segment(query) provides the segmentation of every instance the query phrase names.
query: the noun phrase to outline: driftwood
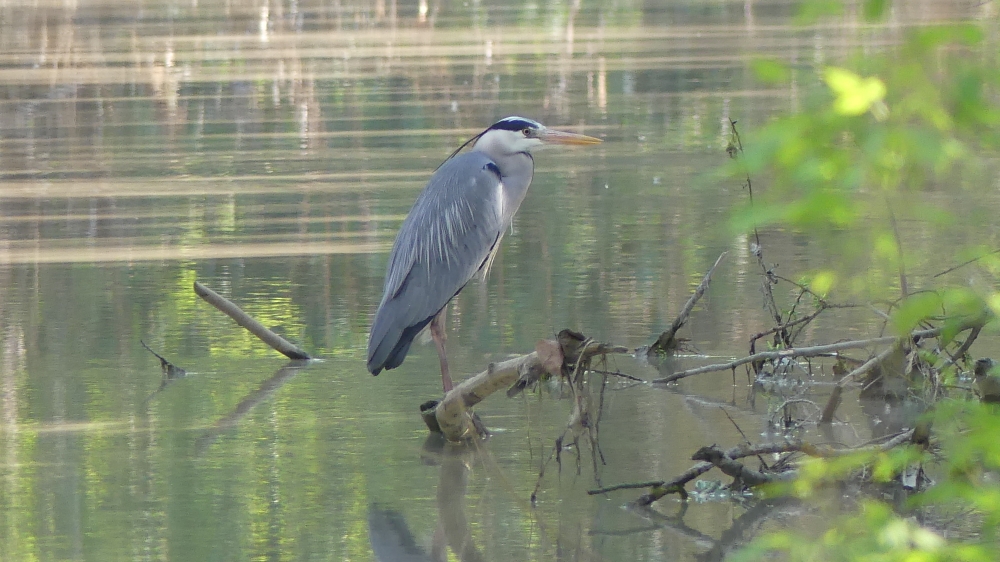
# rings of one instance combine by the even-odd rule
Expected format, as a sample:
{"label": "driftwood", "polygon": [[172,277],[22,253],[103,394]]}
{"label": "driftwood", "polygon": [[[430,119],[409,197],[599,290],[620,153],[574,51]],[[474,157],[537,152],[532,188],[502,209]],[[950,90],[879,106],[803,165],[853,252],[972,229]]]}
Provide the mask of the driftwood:
{"label": "driftwood", "polygon": [[307,360],[311,358],[307,353],[267,328],[230,301],[195,280],[194,285],[194,292],[207,302],[229,316],[239,324],[272,348],[293,360]]}
{"label": "driftwood", "polygon": [[[556,369],[558,374],[564,375],[572,371],[580,362],[595,356],[613,353],[628,353],[626,348],[595,342],[569,330],[563,330],[558,337],[558,342],[539,342],[539,347],[546,349],[556,347],[558,351],[543,352],[541,356],[537,351],[497,363],[490,364],[486,370],[458,384],[439,402],[429,401],[421,406],[422,417],[430,430],[442,433],[448,441],[462,441],[483,435],[484,429],[470,409],[494,392],[507,387],[517,386],[521,388],[538,380],[542,373]],[[553,354],[558,358],[559,363],[553,363]],[[507,393],[513,396],[513,388]]]}
{"label": "driftwood", "polygon": [[458,384],[437,404],[425,404],[422,408],[426,416],[432,412],[439,431],[450,441],[461,441],[479,436],[469,409],[496,391],[510,386],[523,374],[532,369],[540,366],[537,353],[533,352],[503,362],[491,364],[486,370]]}

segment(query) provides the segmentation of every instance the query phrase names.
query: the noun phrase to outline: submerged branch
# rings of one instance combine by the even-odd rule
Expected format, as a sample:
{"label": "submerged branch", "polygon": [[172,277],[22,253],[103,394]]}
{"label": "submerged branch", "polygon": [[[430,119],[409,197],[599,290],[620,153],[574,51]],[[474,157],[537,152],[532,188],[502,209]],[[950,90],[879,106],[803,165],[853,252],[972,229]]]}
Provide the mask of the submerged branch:
{"label": "submerged branch", "polygon": [[142,340],[140,340],[140,344],[160,361],[164,381],[170,380],[183,377],[186,375],[186,371],[182,368],[176,366],[153,350]]}
{"label": "submerged branch", "polygon": [[691,459],[700,461],[672,480],[620,485],[588,491],[591,495],[604,493],[620,489],[647,487],[653,488],[635,500],[630,505],[641,507],[647,506],[669,494],[676,493],[683,499],[687,499],[686,484],[714,467],[719,467],[724,473],[740,480],[745,484],[752,486],[771,482],[792,480],[797,477],[798,471],[794,469],[781,472],[770,473],[750,469],[735,461],[741,458],[769,454],[801,453],[813,457],[830,458],[859,453],[869,453],[886,451],[911,441],[913,434],[913,429],[900,433],[880,443],[867,443],[857,447],[838,448],[812,444],[799,439],[791,439],[781,443],[736,446],[724,451],[716,446],[703,447]]}
{"label": "submerged branch", "polygon": [[655,343],[648,348],[647,353],[647,357],[660,353],[672,353],[678,348],[678,343],[675,337],[677,331],[684,325],[695,305],[708,289],[713,274],[715,270],[727,253],[723,252],[707,272],[700,283],[695,290],[669,328],[660,335]]}

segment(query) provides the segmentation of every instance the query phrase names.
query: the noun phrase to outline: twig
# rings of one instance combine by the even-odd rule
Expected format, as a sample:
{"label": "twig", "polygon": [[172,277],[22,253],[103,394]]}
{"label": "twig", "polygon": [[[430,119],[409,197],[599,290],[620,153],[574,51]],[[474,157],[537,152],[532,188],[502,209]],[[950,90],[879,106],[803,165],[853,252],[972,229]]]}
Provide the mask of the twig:
{"label": "twig", "polygon": [[899,263],[898,266],[898,271],[901,293],[901,297],[905,299],[909,294],[908,286],[904,262],[902,242],[895,216],[890,207],[889,212],[889,218],[893,230],[894,238],[896,244]]}
{"label": "twig", "polygon": [[[774,425],[775,423],[774,417],[781,412],[786,411],[786,407],[796,404],[808,404],[813,406],[818,411],[820,411],[820,407],[814,401],[802,398],[795,398],[786,400],[775,408],[773,412],[770,416],[769,422]],[[790,425],[791,421],[791,416],[790,413],[787,417],[787,421],[785,425]],[[809,419],[808,417],[801,421],[801,423],[806,423]]]}
{"label": "twig", "polygon": [[659,353],[669,353],[676,349],[677,346],[675,338],[675,334],[683,325],[687,320],[695,305],[708,289],[711,279],[711,277],[715,270],[727,253],[723,252],[707,272],[700,283],[672,323],[669,329],[665,331],[659,336],[657,340],[647,351],[647,356],[651,356]]}
{"label": "twig", "polygon": [[589,369],[588,371],[595,374],[599,374],[609,376],[613,376],[623,378],[635,382],[643,383],[647,382],[644,379],[623,373],[619,371],[611,371],[595,369]]}
{"label": "twig", "polygon": [[856,377],[865,374],[873,368],[880,364],[896,350],[896,346],[892,346],[884,350],[842,377],[837,383],[837,387],[843,387],[847,382]]}
{"label": "twig", "polygon": [[[732,417],[726,409],[721,406],[719,408],[726,416],[734,427],[742,437],[745,445],[751,445],[750,440],[737,423]],[[768,465],[761,456],[758,456],[758,459],[763,467]]]}
{"label": "twig", "polygon": [[980,334],[983,326],[974,326],[969,335],[959,348],[954,354],[955,359],[949,362],[949,365],[954,363],[964,357]]}
{"label": "twig", "polygon": [[541,466],[535,488],[529,498],[534,506],[549,462],[555,458],[561,469],[561,460],[560,456],[563,449],[563,444],[569,435],[576,449],[578,475],[580,471],[580,458],[579,439],[585,430],[590,442],[597,483],[600,487],[599,477],[597,471],[597,454],[598,448],[590,419],[589,403],[583,393],[583,374],[589,369],[590,359],[595,353],[588,353],[588,349],[592,347],[598,349],[603,345],[588,337],[581,343],[581,348],[572,373],[567,376],[573,397],[573,409],[565,428],[562,433],[555,441],[553,449],[548,458]]}
{"label": "twig", "polygon": [[161,383],[158,388],[151,393],[141,404],[144,406],[150,402],[156,395],[166,389],[167,386],[176,380],[184,377],[188,374],[184,369],[176,366],[157,353],[152,349],[141,339],[140,344],[160,361],[162,374]]}
{"label": "twig", "polygon": [[186,370],[176,366],[157,353],[152,349],[142,340],[140,340],[140,344],[160,361],[163,374],[165,380],[173,379],[183,377],[186,375]]}
{"label": "twig", "polygon": [[815,311],[807,316],[801,317],[795,320],[791,320],[768,330],[760,332],[752,336],[750,340],[751,344],[756,341],[764,337],[790,328],[800,324],[807,323],[816,318],[820,314],[825,311],[828,307],[821,303],[819,308]]}
{"label": "twig", "polygon": [[311,358],[307,353],[267,328],[246,313],[236,305],[212,290],[195,281],[194,290],[196,294],[225,314],[231,317],[239,325],[245,328],[262,341],[280,353],[293,360],[307,360]]}
{"label": "twig", "polygon": [[971,264],[984,258],[988,256],[1000,253],[1000,249],[997,249],[966,261],[954,266],[932,276],[935,278],[945,275],[965,266]]}

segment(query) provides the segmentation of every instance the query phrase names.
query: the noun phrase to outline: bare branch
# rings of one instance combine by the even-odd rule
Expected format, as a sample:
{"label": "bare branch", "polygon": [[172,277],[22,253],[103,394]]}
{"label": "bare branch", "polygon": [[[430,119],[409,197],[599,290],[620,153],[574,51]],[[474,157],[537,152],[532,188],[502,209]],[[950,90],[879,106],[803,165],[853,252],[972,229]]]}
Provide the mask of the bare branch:
{"label": "bare branch", "polygon": [[708,289],[711,279],[711,277],[715,270],[727,253],[723,252],[704,276],[701,282],[695,290],[669,328],[660,335],[657,340],[647,351],[647,355],[654,355],[657,353],[669,353],[676,349],[677,345],[675,338],[675,334],[683,325],[687,320],[695,305]]}
{"label": "bare branch", "polygon": [[[718,465],[724,471],[735,472],[731,476],[738,477],[748,484],[758,479],[768,482],[779,480],[790,480],[796,477],[797,471],[793,470],[772,474],[736,467],[732,463],[741,458],[766,454],[801,453],[814,457],[832,458],[851,454],[885,451],[911,441],[913,433],[912,428],[882,442],[850,448],[837,448],[816,445],[797,439],[791,439],[782,443],[737,446],[724,451],[713,446],[721,457],[714,453],[701,455],[707,447],[699,451],[692,459],[709,458],[714,462],[702,460],[674,479],[662,483],[658,481],[646,483],[652,490],[636,499],[631,505],[641,507],[646,506],[671,493],[679,493],[684,500],[688,496],[683,485]],[[588,491],[592,495],[623,488],[647,487],[636,485],[623,485]]]}
{"label": "bare branch", "polygon": [[[802,357],[814,357],[832,354],[843,350],[863,348],[894,343],[902,338],[894,336],[885,336],[863,340],[852,340],[823,345],[759,352],[727,363],[707,365],[674,373],[666,377],[652,380],[652,383],[662,384],[674,382],[683,378],[708,372],[731,370],[742,365],[758,361],[773,361],[785,358]],[[908,338],[915,340],[940,335],[944,327],[913,331]],[[973,319],[962,324],[957,331],[960,332],[982,323],[982,319]]]}
{"label": "bare branch", "polygon": [[267,328],[230,301],[195,280],[194,285],[194,292],[207,302],[235,320],[237,324],[245,328],[262,341],[280,353],[293,360],[307,360],[311,358],[307,353]]}

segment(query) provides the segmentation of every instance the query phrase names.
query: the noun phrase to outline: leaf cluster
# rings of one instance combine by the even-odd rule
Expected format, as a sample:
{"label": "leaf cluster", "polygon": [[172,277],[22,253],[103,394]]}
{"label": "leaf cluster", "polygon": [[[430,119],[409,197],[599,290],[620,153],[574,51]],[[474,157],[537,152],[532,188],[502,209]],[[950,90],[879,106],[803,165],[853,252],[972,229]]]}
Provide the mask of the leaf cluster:
{"label": "leaf cluster", "polygon": [[[924,27],[907,32],[902,42],[882,56],[866,56],[815,68],[799,68],[777,60],[758,60],[753,64],[759,80],[772,83],[804,82],[813,84],[799,112],[778,118],[749,135],[744,155],[731,164],[729,174],[765,179],[766,188],[754,192],[754,207],[735,219],[735,227],[742,229],[769,224],[798,229],[847,231],[855,248],[863,248],[874,268],[893,267],[892,257],[899,253],[896,219],[948,220],[945,211],[923,202],[922,193],[945,191],[964,185],[968,190],[992,188],[958,180],[978,170],[1000,147],[1000,55],[989,22],[972,22]],[[881,501],[869,500],[825,530],[816,540],[803,540],[796,531],[770,532],[756,540],[733,559],[754,560],[780,553],[789,560],[866,560],[879,561],[994,560],[1000,558],[997,531],[1000,515],[1000,412],[994,405],[960,401],[938,403],[929,417],[940,448],[932,453],[914,446],[898,451],[810,462],[801,469],[802,477],[782,492],[809,498],[818,489],[858,471],[868,471],[875,481],[889,481],[919,463],[936,464],[943,476],[935,486],[910,498],[910,510],[952,509],[965,524],[965,539],[948,538],[938,527],[899,513]],[[929,291],[906,296],[894,310],[892,326],[899,333],[907,333],[926,320],[1000,312],[1000,294],[991,289],[936,287]],[[843,12],[840,2],[809,2],[803,12],[803,22]],[[1000,261],[986,247],[956,248],[957,255],[988,255],[981,265],[988,274],[1000,272]],[[862,2],[865,17],[881,19],[890,7],[887,0]],[[841,277],[827,272],[823,288],[829,290]]]}
{"label": "leaf cluster", "polygon": [[921,192],[953,189],[962,173],[977,167],[984,152],[992,153],[998,146],[997,125],[1000,120],[1000,76],[994,70],[999,62],[980,23],[963,23],[921,29],[908,33],[904,42],[882,57],[859,57],[836,66],[798,68],[773,59],[756,60],[753,68],[764,82],[793,82],[807,92],[801,111],[777,119],[752,134],[742,158],[731,163],[729,174],[766,179],[766,186],[752,208],[735,219],[737,230],[774,223],[801,229],[821,227],[864,230],[863,225],[873,225],[874,234],[865,243],[878,258],[879,230],[885,231],[891,212],[902,213],[901,218],[944,219],[947,213],[919,197]]}

